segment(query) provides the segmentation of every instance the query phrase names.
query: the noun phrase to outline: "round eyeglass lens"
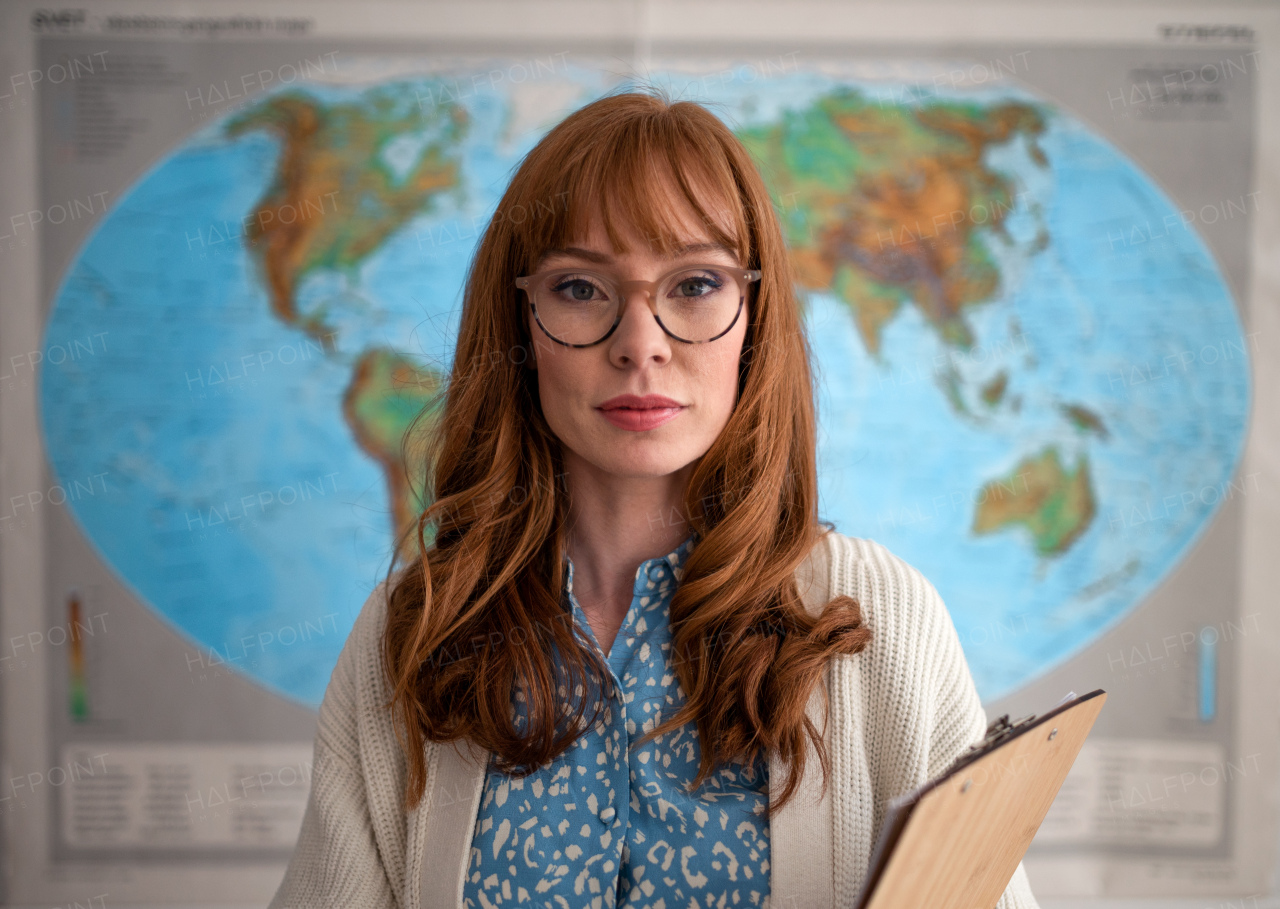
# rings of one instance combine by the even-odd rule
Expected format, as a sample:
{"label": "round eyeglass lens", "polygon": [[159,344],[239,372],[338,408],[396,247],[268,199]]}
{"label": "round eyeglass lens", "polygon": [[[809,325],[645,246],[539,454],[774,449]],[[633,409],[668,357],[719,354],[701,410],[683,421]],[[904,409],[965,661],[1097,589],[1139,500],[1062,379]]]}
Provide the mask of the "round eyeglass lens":
{"label": "round eyeglass lens", "polygon": [[[734,322],[745,287],[736,272],[723,266],[690,266],[673,271],[662,279],[656,290],[658,318],[671,334],[685,341],[707,341],[726,331]],[[598,273],[566,269],[542,274],[531,288],[538,317],[547,332],[567,344],[589,344],[601,339],[609,332],[618,314],[621,301],[616,281]]]}

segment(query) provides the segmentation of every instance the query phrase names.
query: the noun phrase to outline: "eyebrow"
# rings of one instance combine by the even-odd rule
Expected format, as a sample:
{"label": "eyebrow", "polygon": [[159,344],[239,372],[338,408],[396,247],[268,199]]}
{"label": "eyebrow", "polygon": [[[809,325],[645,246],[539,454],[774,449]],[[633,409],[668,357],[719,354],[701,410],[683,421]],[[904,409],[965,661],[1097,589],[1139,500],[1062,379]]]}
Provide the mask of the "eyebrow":
{"label": "eyebrow", "polygon": [[[566,247],[547,250],[543,255],[542,260],[560,257],[575,257],[599,264],[610,264],[614,262],[614,257],[606,253],[578,247]],[[675,249],[672,254],[663,257],[672,260],[696,253],[715,251],[723,252],[736,259],[737,252],[720,243],[714,242],[699,243],[683,245]]]}

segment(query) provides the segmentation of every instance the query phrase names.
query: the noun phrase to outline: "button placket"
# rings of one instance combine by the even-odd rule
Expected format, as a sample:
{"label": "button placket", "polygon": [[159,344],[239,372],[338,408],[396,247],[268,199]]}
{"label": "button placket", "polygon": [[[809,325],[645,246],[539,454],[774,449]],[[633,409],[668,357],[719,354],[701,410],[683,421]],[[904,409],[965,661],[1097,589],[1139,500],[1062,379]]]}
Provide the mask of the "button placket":
{"label": "button placket", "polygon": [[[617,828],[618,804],[625,806],[629,793],[629,738],[626,731],[627,711],[623,696],[625,692],[624,682],[625,672],[620,674],[610,669],[615,683],[610,733],[613,738],[614,750],[613,765],[609,773],[613,802],[602,807],[597,816],[606,829]],[[621,839],[620,834],[615,844],[619,848],[618,860],[621,861]]]}
{"label": "button placket", "polygon": [[[514,798],[522,797],[529,811],[539,815],[529,829],[520,828],[547,862],[541,884],[569,895],[568,887],[597,909],[614,909],[635,886],[656,888],[673,898],[686,888],[658,878],[654,862],[632,842],[631,870],[622,861],[634,836],[651,845],[673,821],[652,813],[665,788],[679,785],[676,775],[688,769],[673,758],[668,766],[661,761],[676,735],[653,748],[631,749],[632,741],[677,706],[679,695],[669,667],[670,636],[668,606],[672,595],[685,576],[684,564],[696,533],[674,552],[642,564],[634,579],[633,597],[610,653],[605,655],[573,592],[572,562],[567,566],[564,609],[570,614],[581,642],[590,641],[602,655],[613,688],[602,713],[575,748],[562,758],[572,768],[568,779],[558,776],[552,791],[545,772],[538,780],[506,795],[505,808],[493,798],[481,805],[494,826],[473,833],[484,859],[476,871],[495,871],[483,880],[501,877],[494,845],[498,819],[509,821],[516,813]],[[767,873],[767,839],[750,842],[740,833],[721,836],[730,847],[751,846],[756,878]],[[467,881],[468,892],[496,896],[491,883],[476,889],[480,879]],[[709,860],[701,847],[711,841],[698,838],[698,859],[705,866]],[[656,902],[649,894],[632,893],[632,899],[649,904]],[[732,780],[723,784],[742,794],[744,780]],[[675,803],[679,811],[684,793],[677,788]],[[527,874],[531,882],[538,874],[535,868]],[[722,872],[714,856],[709,865]],[[671,814],[671,800],[661,810]],[[687,737],[677,739],[687,748]],[[686,898],[675,903],[688,906]]]}

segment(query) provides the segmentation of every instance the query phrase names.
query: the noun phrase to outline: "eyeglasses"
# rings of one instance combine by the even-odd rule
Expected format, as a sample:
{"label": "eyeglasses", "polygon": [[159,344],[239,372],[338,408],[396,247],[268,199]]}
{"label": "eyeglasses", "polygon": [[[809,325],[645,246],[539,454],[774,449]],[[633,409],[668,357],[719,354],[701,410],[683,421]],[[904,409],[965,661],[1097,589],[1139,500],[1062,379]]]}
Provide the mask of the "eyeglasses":
{"label": "eyeglasses", "polygon": [[559,268],[516,278],[515,285],[527,292],[536,322],[551,339],[568,347],[588,347],[600,343],[612,334],[621,320],[624,297],[642,290],[656,321],[668,336],[686,343],[706,343],[717,339],[729,331],[739,318],[750,284],[761,279],[761,271],[717,264],[713,265],[681,265],[654,281],[619,281],[605,273],[587,269]]}

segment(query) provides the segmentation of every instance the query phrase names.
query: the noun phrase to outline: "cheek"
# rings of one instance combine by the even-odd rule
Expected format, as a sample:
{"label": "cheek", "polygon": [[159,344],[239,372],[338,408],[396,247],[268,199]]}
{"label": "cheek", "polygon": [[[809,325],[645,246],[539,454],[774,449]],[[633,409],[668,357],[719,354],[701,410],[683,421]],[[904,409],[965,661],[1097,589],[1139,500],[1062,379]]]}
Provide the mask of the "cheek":
{"label": "cheek", "polygon": [[709,397],[713,398],[721,409],[727,410],[731,408],[736,399],[737,389],[739,356],[725,352],[718,352],[708,365],[705,379],[709,388]]}
{"label": "cheek", "polygon": [[707,363],[705,379],[714,390],[713,395],[716,400],[721,403],[726,411],[732,410],[737,398],[740,368],[745,332],[745,326],[741,333],[736,332],[733,343],[713,352]]}
{"label": "cheek", "polygon": [[564,348],[550,349],[537,344],[535,374],[542,410],[552,428],[559,434],[575,432],[574,426],[582,421],[583,402],[589,401],[597,384],[597,372],[589,357],[582,356],[583,352]]}
{"label": "cheek", "polygon": [[547,355],[541,351],[536,372],[538,385],[544,412],[554,412],[558,405],[562,405],[567,395],[572,389],[572,372],[564,369],[559,358]]}

